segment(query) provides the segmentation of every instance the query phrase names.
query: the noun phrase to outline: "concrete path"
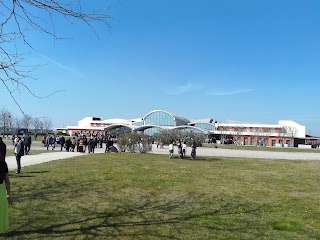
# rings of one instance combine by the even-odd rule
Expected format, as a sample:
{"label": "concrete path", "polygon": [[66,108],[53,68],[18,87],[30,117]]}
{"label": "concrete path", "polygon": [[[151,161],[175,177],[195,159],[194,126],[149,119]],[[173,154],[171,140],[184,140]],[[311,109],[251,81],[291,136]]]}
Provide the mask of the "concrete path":
{"label": "concrete path", "polygon": [[[303,160],[320,160],[320,149],[319,153],[315,153],[297,152],[294,153],[290,152],[273,152],[265,151],[243,150],[235,150],[216,148],[204,148],[200,147],[202,148],[197,148],[197,156],[227,157],[249,158],[268,159]],[[26,155],[22,157],[21,162],[22,167],[37,164],[50,161],[69,158],[83,155],[83,153],[74,152],[70,152],[60,151],[60,144],[53,151],[49,149],[47,153],[45,153],[34,155]],[[6,161],[10,170],[16,169],[16,162],[14,156],[10,156],[6,158]],[[168,146],[166,146],[162,149],[156,147],[156,145],[153,145],[153,151],[150,153],[157,154],[168,154]],[[31,149],[31,154],[33,150],[45,150],[46,148],[42,147],[40,142],[33,142]],[[103,148],[96,148],[94,153],[104,153],[105,147],[104,145]],[[8,149],[13,149],[12,143],[9,141],[5,141]],[[187,156],[191,156],[190,155],[191,148],[187,148]],[[178,156],[177,152],[179,152],[175,146],[174,152],[176,157]]]}
{"label": "concrete path", "polygon": [[[217,148],[206,148],[200,147],[202,148],[197,148],[197,156],[202,156],[225,157],[229,157],[248,158],[271,159],[297,160],[320,160],[320,149],[319,153],[297,152],[275,152],[267,151],[245,150],[237,150]],[[168,146],[166,146],[162,149],[157,148],[154,144],[152,153],[161,154],[169,154]],[[187,148],[187,156],[190,156],[191,148]],[[177,157],[178,154],[178,150],[175,146],[174,152]]]}

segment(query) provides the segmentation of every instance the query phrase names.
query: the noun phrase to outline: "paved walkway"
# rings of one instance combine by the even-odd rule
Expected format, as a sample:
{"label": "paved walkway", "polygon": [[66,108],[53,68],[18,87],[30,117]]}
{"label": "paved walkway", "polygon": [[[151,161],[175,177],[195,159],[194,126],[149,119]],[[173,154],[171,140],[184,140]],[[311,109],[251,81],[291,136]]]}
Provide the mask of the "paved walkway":
{"label": "paved walkway", "polygon": [[[265,151],[243,150],[234,150],[218,148],[204,148],[200,147],[202,148],[197,148],[197,155],[200,156],[227,157],[251,158],[266,159],[270,159],[301,160],[320,160],[320,149],[318,153],[294,152],[273,152]],[[26,155],[22,157],[21,161],[22,167],[46,162],[56,160],[69,158],[77,156],[83,155],[83,153],[74,152],[70,152],[60,151],[60,145],[53,151],[48,149],[48,153],[44,153],[35,155]],[[6,158],[6,161],[10,170],[16,169],[16,162],[14,156],[10,156]],[[166,146],[162,149],[156,147],[154,144],[152,154],[168,154],[168,146]],[[34,142],[31,147],[31,153],[32,149],[37,150],[46,150],[39,142]],[[104,153],[105,147],[101,148],[96,148],[95,151],[97,153]],[[7,148],[13,148],[12,143],[8,141],[8,142],[5,141]],[[191,156],[190,155],[191,148],[187,148],[187,156]],[[174,152],[177,157],[177,149],[175,146]]]}

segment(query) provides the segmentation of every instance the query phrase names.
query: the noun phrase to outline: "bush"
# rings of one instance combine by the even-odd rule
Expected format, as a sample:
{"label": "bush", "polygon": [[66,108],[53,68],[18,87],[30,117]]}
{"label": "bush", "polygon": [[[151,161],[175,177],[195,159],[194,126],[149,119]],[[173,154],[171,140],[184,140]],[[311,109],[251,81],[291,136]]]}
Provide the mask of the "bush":
{"label": "bush", "polygon": [[135,152],[142,153],[147,153],[151,151],[152,149],[152,142],[151,138],[145,135],[143,135],[135,133],[125,133],[118,136],[118,140],[117,143],[118,147],[121,152],[125,152],[127,151],[133,153],[137,153]]}

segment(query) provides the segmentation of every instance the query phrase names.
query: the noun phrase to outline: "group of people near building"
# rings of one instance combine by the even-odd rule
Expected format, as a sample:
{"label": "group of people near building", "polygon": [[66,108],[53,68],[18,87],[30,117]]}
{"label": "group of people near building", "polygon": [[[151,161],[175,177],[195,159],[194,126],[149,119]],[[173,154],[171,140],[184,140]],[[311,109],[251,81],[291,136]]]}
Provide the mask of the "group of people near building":
{"label": "group of people near building", "polygon": [[[184,140],[183,142],[179,141],[175,143],[174,141],[171,141],[169,145],[169,158],[174,158],[174,146],[176,145],[178,149],[178,154],[181,159],[185,159],[186,158],[187,148],[186,142]],[[195,160],[196,156],[196,145],[194,141],[193,140],[191,147],[191,155],[190,153],[191,159]]]}
{"label": "group of people near building", "polygon": [[92,135],[89,137],[85,136],[87,135],[78,134],[77,136],[69,137],[64,137],[62,134],[61,136],[57,135],[47,135],[43,136],[42,142],[44,147],[46,147],[48,151],[50,147],[52,149],[50,150],[55,150],[57,144],[60,145],[60,150],[63,151],[64,149],[68,152],[72,152],[77,151],[75,152],[90,153],[94,153],[95,149],[95,148],[99,147],[102,148],[104,143],[106,144],[106,148],[105,152],[109,152],[110,148],[113,144],[113,136],[111,135]]}

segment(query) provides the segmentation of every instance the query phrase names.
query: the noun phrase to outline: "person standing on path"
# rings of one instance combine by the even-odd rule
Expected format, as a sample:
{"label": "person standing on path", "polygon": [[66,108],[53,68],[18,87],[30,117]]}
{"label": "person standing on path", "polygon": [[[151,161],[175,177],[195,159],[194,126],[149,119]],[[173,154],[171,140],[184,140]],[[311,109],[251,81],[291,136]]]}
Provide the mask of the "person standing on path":
{"label": "person standing on path", "polygon": [[24,142],[20,139],[22,138],[18,137],[15,140],[15,145],[14,150],[16,158],[17,165],[17,169],[16,174],[19,174],[21,171],[21,157],[24,156]]}
{"label": "person standing on path", "polygon": [[173,158],[174,156],[173,157],[174,152],[174,148],[172,140],[169,145],[169,158]]}
{"label": "person standing on path", "polygon": [[12,204],[11,192],[10,187],[10,182],[8,172],[8,168],[7,164],[4,160],[0,160],[0,233],[2,233],[6,232],[9,228],[9,218],[8,205],[11,206]]}
{"label": "person standing on path", "polygon": [[0,139],[0,161],[5,161],[6,153],[7,152],[6,149],[6,145],[3,141],[1,136]]}

